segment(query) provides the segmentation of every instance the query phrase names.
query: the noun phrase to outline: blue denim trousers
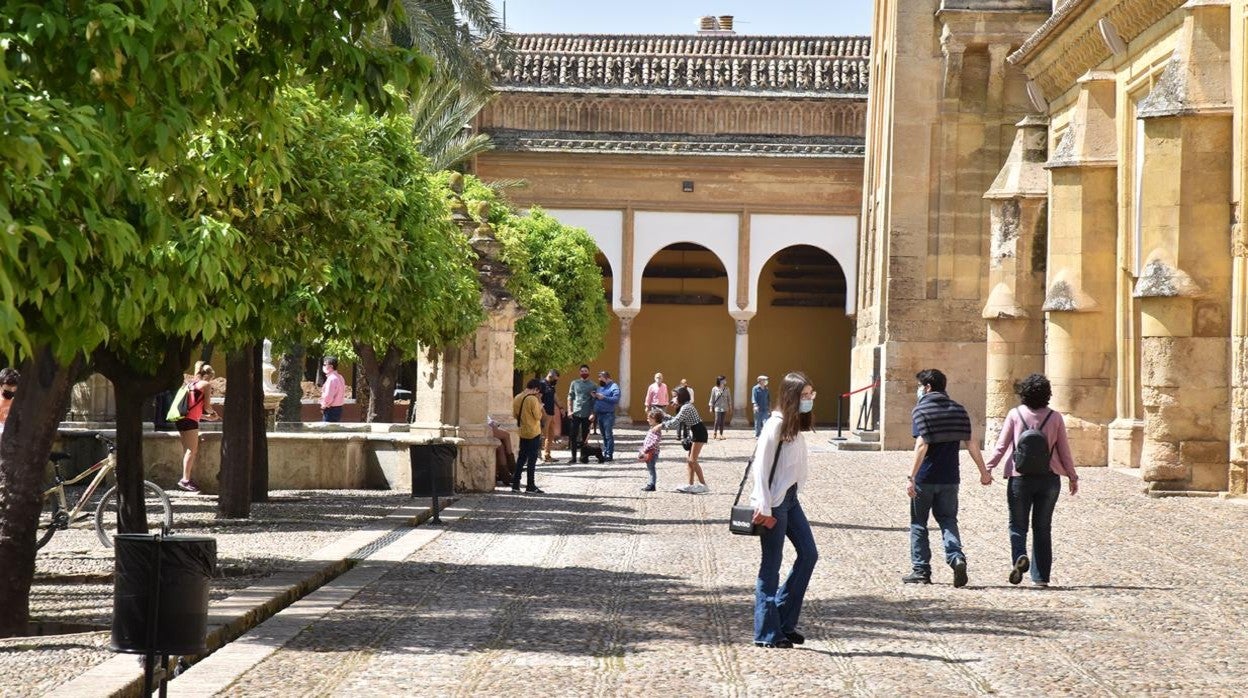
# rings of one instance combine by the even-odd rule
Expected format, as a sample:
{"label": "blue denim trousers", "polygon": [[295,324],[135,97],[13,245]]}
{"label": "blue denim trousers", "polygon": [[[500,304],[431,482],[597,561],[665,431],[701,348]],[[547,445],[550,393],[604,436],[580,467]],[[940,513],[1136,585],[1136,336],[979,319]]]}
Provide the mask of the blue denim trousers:
{"label": "blue denim trousers", "polygon": [[519,446],[512,483],[513,488],[519,487],[522,471],[527,470],[527,487],[531,489],[535,487],[535,469],[537,460],[540,454],[541,439],[540,435],[531,439],[519,438]]}
{"label": "blue denim trousers", "polygon": [[657,471],[656,469],[657,453],[644,462],[648,471],[648,484],[651,488],[656,487],[657,479]]}
{"label": "blue denim trousers", "polygon": [[[777,522],[770,530],[765,528],[760,536],[761,558],[755,590],[754,642],[774,643],[785,639],[785,632],[795,632],[805,595],[818,555],[811,527],[797,498],[797,485],[788,490],[782,503],[772,508],[771,514]],[[783,584],[779,584],[779,573],[782,562],[785,537],[792,542],[797,554],[790,572]]]}
{"label": "blue denim trousers", "polygon": [[616,416],[614,412],[597,412],[596,419],[603,441],[603,457],[609,459],[613,458],[614,448],[614,427]]}
{"label": "blue denim trousers", "polygon": [[761,430],[767,418],[767,414],[756,409],[754,413],[754,425],[756,438],[761,434]]}
{"label": "blue denim trousers", "polygon": [[332,423],[340,422],[342,417],[343,407],[341,406],[322,408],[323,422]]}
{"label": "blue denim trousers", "polygon": [[1053,514],[1061,489],[1061,478],[1055,474],[1016,476],[1010,478],[1007,489],[1007,501],[1009,512],[1009,533],[1011,546],[1012,562],[1025,554],[1029,519],[1032,536],[1032,549],[1030,573],[1032,581],[1049,582],[1052,563],[1052,545],[1051,530]]}
{"label": "blue denim trousers", "polygon": [[934,517],[942,533],[946,562],[951,565],[964,558],[957,521],[959,484],[939,484],[924,483],[915,485],[916,495],[910,502],[910,544],[913,571],[931,575],[931,552],[928,531],[929,516]]}

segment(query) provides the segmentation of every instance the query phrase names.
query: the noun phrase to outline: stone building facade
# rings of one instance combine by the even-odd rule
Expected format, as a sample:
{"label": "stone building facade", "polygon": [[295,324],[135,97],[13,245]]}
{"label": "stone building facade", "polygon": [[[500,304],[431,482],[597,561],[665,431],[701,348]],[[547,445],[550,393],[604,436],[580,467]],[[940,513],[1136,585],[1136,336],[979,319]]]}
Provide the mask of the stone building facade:
{"label": "stone building facade", "polygon": [[[1247,0],[1068,0],[1055,7],[1046,1],[878,2],[863,234],[856,376],[868,375],[866,352],[878,347],[885,381],[881,408],[885,442],[899,447],[910,438],[905,423],[913,372],[921,364],[947,367],[955,394],[980,411],[991,435],[1014,403],[1012,382],[1034,371],[1047,372],[1054,385],[1053,406],[1067,414],[1077,463],[1138,468],[1150,491],[1244,491],[1248,453],[1248,249],[1241,213],[1246,179],[1245,56]],[[893,94],[896,85],[912,92],[926,84],[930,99],[903,100]],[[975,179],[994,176],[974,201]],[[982,48],[976,68],[967,58]],[[931,42],[910,42],[921,31]]]}
{"label": "stone building facade", "polygon": [[[478,117],[476,127],[491,136],[497,147],[474,161],[474,172],[486,180],[523,179],[527,185],[507,193],[520,206],[539,205],[564,222],[586,229],[598,244],[613,316],[604,351],[589,364],[612,371],[622,385],[622,410],[640,420],[644,390],[656,370],[672,383],[687,377],[703,407],[716,374],[728,376],[741,422],[754,376],[804,367],[828,394],[848,388],[857,277],[857,235],[861,196],[869,40],[864,37],[749,37],[720,31],[682,36],[514,35],[515,60],[496,78],[497,96]],[[824,422],[835,417],[831,400],[821,415]]]}

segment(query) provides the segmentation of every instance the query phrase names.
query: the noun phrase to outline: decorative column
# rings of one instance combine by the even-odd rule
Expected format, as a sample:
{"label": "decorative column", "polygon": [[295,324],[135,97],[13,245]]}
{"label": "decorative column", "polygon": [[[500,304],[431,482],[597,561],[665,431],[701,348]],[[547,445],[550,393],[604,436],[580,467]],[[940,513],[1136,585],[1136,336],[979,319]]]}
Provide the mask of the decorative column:
{"label": "decorative column", "polygon": [[1229,36],[1229,1],[1206,0],[1188,3],[1174,54],[1153,92],[1140,104],[1139,117],[1144,120],[1145,150],[1141,208],[1143,265],[1134,293],[1141,307],[1141,377],[1144,412],[1143,477],[1151,490],[1223,491],[1229,486],[1230,384],[1230,335],[1232,256],[1231,226],[1233,122]]}
{"label": "decorative column", "polygon": [[620,341],[619,366],[617,380],[620,390],[620,400],[617,407],[617,414],[628,418],[631,402],[631,324],[639,312],[639,308],[620,308],[615,311],[619,321],[619,335]]}
{"label": "decorative column", "polygon": [[989,267],[989,296],[982,314],[987,323],[986,448],[995,442],[1007,413],[1018,404],[1013,388],[1014,382],[1032,373],[1044,371],[1044,315],[1046,238],[1048,234],[1047,213],[1048,175],[1044,168],[1047,155],[1048,119],[1030,115],[1020,122],[1005,164],[984,198],[991,202],[991,249]]}
{"label": "decorative column", "polygon": [[1050,170],[1051,182],[1047,289],[1043,309],[1047,314],[1046,372],[1053,385],[1052,406],[1064,414],[1074,460],[1080,466],[1107,466],[1108,424],[1114,419],[1116,406],[1113,385],[1116,356],[1115,294],[1117,195],[1116,87],[1112,73],[1090,73],[1080,79],[1080,94],[1068,127],[1046,167]]}
{"label": "decorative column", "polygon": [[743,311],[739,310],[730,313],[736,324],[736,333],[735,354],[733,378],[733,426],[749,426],[752,422],[746,417],[747,395],[751,382],[748,375],[749,367],[749,337],[748,333],[749,323],[755,313],[750,311]]}
{"label": "decorative column", "polygon": [[486,421],[492,417],[515,437],[515,424],[511,409],[515,343],[515,323],[524,313],[505,287],[511,272],[500,259],[501,246],[488,222],[488,205],[483,202],[470,218],[462,200],[462,177],[456,176],[451,183],[455,195],[451,217],[466,235],[477,254],[476,267],[482,290],[481,302],[486,314],[486,321],[464,344],[447,349],[431,348],[421,354],[418,360],[420,383],[412,428],[414,432],[437,436],[456,436],[463,440],[460,444],[456,488],[463,491],[476,492],[492,491],[494,484],[495,450],[499,443],[491,434]]}

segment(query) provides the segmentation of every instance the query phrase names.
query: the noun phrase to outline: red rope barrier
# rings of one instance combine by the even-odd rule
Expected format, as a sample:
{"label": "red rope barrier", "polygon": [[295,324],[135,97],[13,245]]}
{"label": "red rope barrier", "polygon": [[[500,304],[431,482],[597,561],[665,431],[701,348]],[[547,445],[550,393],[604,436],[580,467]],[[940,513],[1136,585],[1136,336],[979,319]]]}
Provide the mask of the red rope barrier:
{"label": "red rope barrier", "polygon": [[869,385],[852,391],[841,394],[840,398],[846,398],[851,396],[857,393],[865,391],[880,386],[878,381]]}

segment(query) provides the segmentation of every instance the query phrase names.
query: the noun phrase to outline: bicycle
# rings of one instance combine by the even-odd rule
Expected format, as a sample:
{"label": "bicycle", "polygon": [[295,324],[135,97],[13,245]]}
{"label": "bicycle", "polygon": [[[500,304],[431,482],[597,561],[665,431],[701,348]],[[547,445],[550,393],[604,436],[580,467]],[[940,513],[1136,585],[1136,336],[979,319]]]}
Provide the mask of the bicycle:
{"label": "bicycle", "polygon": [[[50,456],[55,475],[54,484],[43,493],[43,504],[36,536],[36,549],[43,548],[58,530],[67,530],[72,524],[93,517],[95,531],[101,546],[113,547],[113,537],[117,528],[119,499],[116,484],[108,488],[97,501],[93,497],[117,467],[115,442],[97,433],[96,438],[107,446],[108,455],[73,478],[66,481],[61,472],[61,462],[70,458],[67,453],[53,452]],[[168,531],[172,525],[172,509],[169,497],[159,486],[145,479],[144,484],[146,514],[150,530]],[[93,474],[93,478],[71,508],[66,497],[66,488],[82,481]]]}

